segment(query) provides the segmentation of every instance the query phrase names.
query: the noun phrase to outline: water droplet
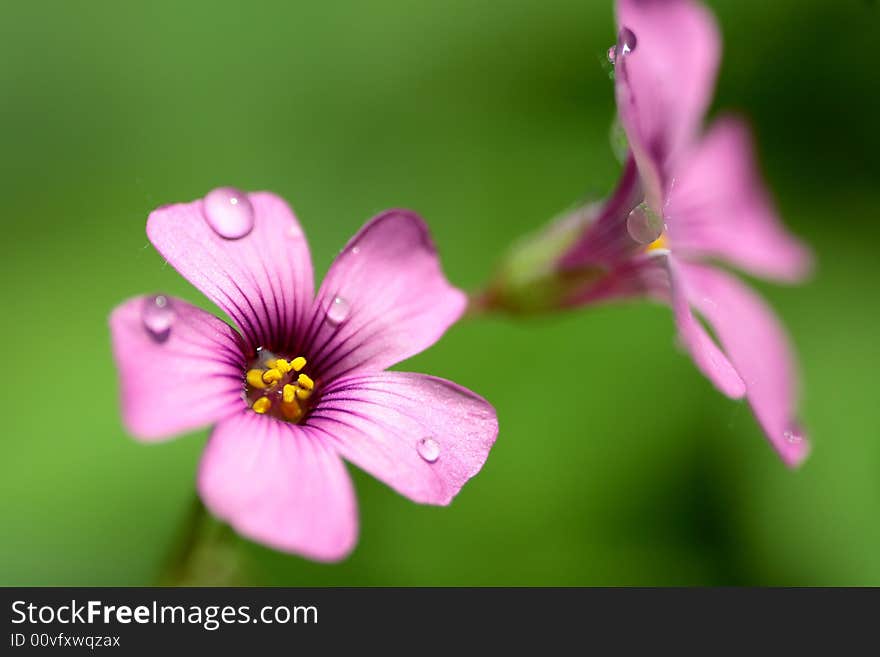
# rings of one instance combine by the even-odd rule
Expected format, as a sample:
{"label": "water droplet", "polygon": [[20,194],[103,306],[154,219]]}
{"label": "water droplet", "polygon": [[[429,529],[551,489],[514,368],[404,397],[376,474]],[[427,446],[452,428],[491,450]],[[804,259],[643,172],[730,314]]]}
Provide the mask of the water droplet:
{"label": "water droplet", "polygon": [[628,216],[626,224],[627,230],[632,239],[641,244],[650,244],[660,237],[664,229],[664,224],[661,216],[656,213],[645,203],[641,203],[632,210]]}
{"label": "water droplet", "polygon": [[637,39],[635,34],[631,30],[626,27],[622,27],[619,33],[618,38],[619,51],[622,57],[635,50],[637,43]]}
{"label": "water droplet", "polygon": [[145,298],[142,309],[142,320],[144,327],[155,341],[161,343],[166,341],[170,335],[175,313],[170,301],[164,295],[156,295]]}
{"label": "water droplet", "polygon": [[794,427],[790,429],[785,431],[783,435],[786,442],[791,445],[799,445],[803,443],[804,439],[803,433],[798,427]]}
{"label": "water droplet", "polygon": [[350,305],[345,299],[339,296],[335,296],[326,309],[326,320],[333,325],[339,325],[347,319],[350,313]]}
{"label": "water droplet", "polygon": [[360,253],[360,247],[356,245],[351,248],[351,253],[355,255],[356,255]]}
{"label": "water droplet", "polygon": [[253,208],[246,194],[236,189],[229,187],[221,187],[213,190],[206,195],[203,201],[203,207],[204,215],[209,225],[222,237],[228,239],[239,239],[250,233],[254,226],[254,215]]}
{"label": "water droplet", "polygon": [[616,46],[612,46],[608,49],[607,54],[607,58],[609,62],[613,64],[615,62],[616,58]]}
{"label": "water droplet", "polygon": [[439,443],[430,437],[420,439],[417,443],[417,450],[422,459],[429,463],[433,463],[437,461],[440,456],[440,447]]}

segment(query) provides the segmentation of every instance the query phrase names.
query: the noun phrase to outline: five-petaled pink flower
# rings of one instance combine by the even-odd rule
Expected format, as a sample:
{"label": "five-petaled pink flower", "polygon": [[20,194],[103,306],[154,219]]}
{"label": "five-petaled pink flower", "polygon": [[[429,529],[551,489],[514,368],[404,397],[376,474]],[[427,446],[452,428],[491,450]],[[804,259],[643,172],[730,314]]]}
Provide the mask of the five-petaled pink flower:
{"label": "five-petaled pink flower", "polygon": [[273,547],[323,561],[346,557],[356,543],[358,522],[353,487],[342,458],[354,463],[415,502],[445,506],[482,466],[497,435],[496,413],[484,399],[454,383],[427,375],[383,370],[433,344],[462,313],[467,299],[445,279],[425,224],[415,213],[389,210],[368,222],[337,257],[315,297],[310,254],[303,232],[286,203],[268,192],[244,194],[224,187],[195,202],[158,208],[148,218],[147,233],[155,248],[185,277],[232,318],[240,331],[182,300],[161,296],[135,297],[115,309],[110,320],[114,353],[120,372],[123,419],[130,432],[143,440],[160,440],[191,429],[215,424],[200,464],[197,488],[207,507],[243,535]]}
{"label": "five-petaled pink flower", "polygon": [[[810,448],[795,419],[796,383],[793,360],[785,333],[766,304],[733,275],[709,263],[718,260],[755,275],[786,281],[798,280],[809,271],[811,253],[782,228],[757,172],[747,129],[737,118],[718,119],[705,135],[700,134],[701,121],[711,96],[719,58],[719,38],[712,14],[691,0],[618,0],[618,43],[609,53],[614,62],[618,116],[628,140],[630,155],[616,191],[560,262],[562,271],[604,270],[608,273],[567,300],[571,306],[625,296],[646,294],[671,303],[681,340],[702,372],[724,393],[733,398],[746,397],[769,440],[787,465],[798,465]],[[716,334],[720,348],[695,317],[694,311],[703,317]]]}

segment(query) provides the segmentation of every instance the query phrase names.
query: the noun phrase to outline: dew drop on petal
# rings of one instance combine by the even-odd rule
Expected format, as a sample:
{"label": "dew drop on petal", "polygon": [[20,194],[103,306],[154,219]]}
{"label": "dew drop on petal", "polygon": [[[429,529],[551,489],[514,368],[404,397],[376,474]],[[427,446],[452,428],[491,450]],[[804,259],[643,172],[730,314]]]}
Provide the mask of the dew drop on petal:
{"label": "dew drop on petal", "polygon": [[804,438],[803,433],[800,429],[796,427],[792,427],[784,432],[783,436],[786,442],[790,445],[800,445],[804,442]]}
{"label": "dew drop on petal", "polygon": [[218,235],[226,239],[239,239],[250,233],[254,226],[254,215],[253,208],[246,194],[236,189],[229,187],[221,187],[213,190],[206,195],[203,201],[203,207],[204,215],[208,223]]}
{"label": "dew drop on petal", "polygon": [[607,54],[607,58],[609,62],[613,64],[615,62],[616,58],[616,46],[612,46],[608,49]]}
{"label": "dew drop on petal", "polygon": [[637,43],[636,35],[627,27],[622,27],[618,36],[618,43],[620,47],[620,54],[623,56],[635,50]]}
{"label": "dew drop on petal", "polygon": [[438,442],[432,438],[427,437],[419,440],[416,446],[418,452],[422,459],[429,463],[433,463],[437,461],[440,456],[440,446]]}
{"label": "dew drop on petal", "polygon": [[627,230],[631,238],[641,244],[650,244],[659,238],[663,232],[664,227],[662,218],[656,213],[645,203],[641,203],[632,210],[628,216],[626,224]]}
{"label": "dew drop on petal", "polygon": [[348,317],[350,313],[350,305],[345,299],[339,296],[335,296],[326,309],[326,318],[329,324],[336,326],[344,322]]}
{"label": "dew drop on petal", "polygon": [[166,341],[170,335],[175,316],[175,312],[169,299],[162,295],[156,295],[145,298],[141,313],[144,327],[150,336],[157,342],[161,343]]}
{"label": "dew drop on petal", "polygon": [[351,253],[355,255],[356,255],[360,253],[360,247],[356,245],[351,248]]}

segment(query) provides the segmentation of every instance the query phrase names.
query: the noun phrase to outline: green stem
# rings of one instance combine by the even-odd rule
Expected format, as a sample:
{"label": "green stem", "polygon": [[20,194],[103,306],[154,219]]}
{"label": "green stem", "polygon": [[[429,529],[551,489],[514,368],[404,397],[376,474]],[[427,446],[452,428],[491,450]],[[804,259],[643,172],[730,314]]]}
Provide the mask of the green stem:
{"label": "green stem", "polygon": [[205,508],[200,499],[196,496],[181,531],[157,583],[161,586],[226,586],[243,585],[246,581],[237,552],[237,539],[229,527],[213,519]]}
{"label": "green stem", "polygon": [[462,319],[469,319],[487,314],[491,311],[490,296],[483,288],[473,292],[468,295],[468,303]]}

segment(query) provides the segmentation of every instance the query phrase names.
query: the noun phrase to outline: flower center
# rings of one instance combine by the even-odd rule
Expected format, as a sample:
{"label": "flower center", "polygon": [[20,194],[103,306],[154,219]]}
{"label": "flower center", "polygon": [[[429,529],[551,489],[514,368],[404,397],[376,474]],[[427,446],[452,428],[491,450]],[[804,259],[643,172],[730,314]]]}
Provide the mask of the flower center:
{"label": "flower center", "polygon": [[283,359],[260,348],[257,357],[246,373],[246,384],[245,395],[250,408],[258,414],[267,414],[289,422],[297,423],[303,419],[309,409],[310,400],[315,390],[315,382],[303,370],[308,362],[304,357],[298,356],[290,360]]}

